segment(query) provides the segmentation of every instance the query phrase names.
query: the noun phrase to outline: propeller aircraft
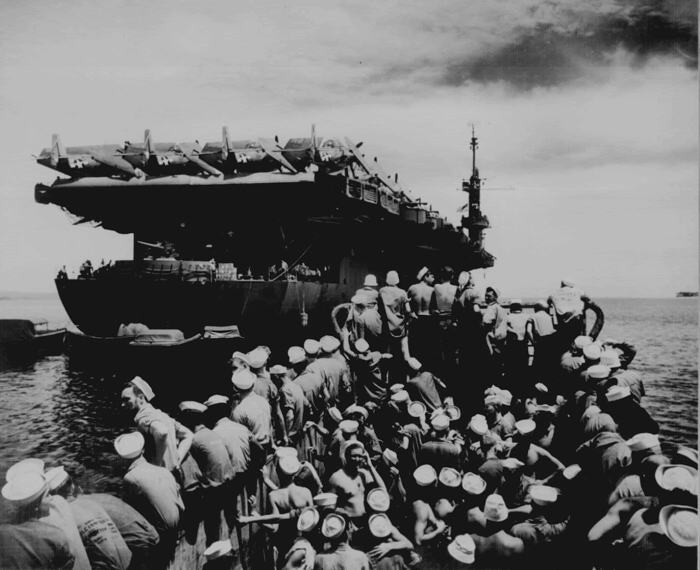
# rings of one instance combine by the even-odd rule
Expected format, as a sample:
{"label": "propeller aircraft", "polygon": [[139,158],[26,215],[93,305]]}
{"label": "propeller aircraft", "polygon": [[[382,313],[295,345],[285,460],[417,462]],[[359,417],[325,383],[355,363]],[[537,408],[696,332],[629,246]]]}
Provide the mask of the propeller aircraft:
{"label": "propeller aircraft", "polygon": [[142,177],[145,173],[123,159],[122,152],[123,148],[119,145],[104,145],[73,147],[64,147],[59,134],[52,134],[52,147],[43,149],[37,159],[37,163],[75,178],[85,177],[121,175],[131,177]]}

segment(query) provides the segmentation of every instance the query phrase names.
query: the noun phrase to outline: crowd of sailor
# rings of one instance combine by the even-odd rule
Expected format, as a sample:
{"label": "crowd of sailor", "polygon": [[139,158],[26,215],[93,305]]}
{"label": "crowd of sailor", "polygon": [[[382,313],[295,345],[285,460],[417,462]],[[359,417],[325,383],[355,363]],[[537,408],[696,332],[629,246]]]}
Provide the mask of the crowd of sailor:
{"label": "crowd of sailor", "polygon": [[[389,271],[383,288],[371,274],[355,296],[339,335],[307,340],[278,355],[263,345],[231,356],[231,392],[211,395],[204,402],[182,401],[177,415],[158,410],[153,388],[137,376],[121,392],[121,404],[135,427],[116,438],[114,459],[125,463],[122,497],[103,494],[82,495],[63,466],[46,467],[40,459],[26,459],[8,470],[2,496],[14,508],[0,527],[0,568],[165,568],[182,533],[203,521],[207,544],[205,568],[231,568],[248,556],[219,536],[222,516],[231,529],[255,523],[269,536],[265,561],[277,568],[315,570],[396,570],[433,567],[614,569],[631,568],[696,568],[698,537],[698,451],[661,440],[658,425],[645,409],[645,388],[641,374],[634,370],[635,347],[613,339],[598,341],[584,334],[587,297],[570,278],[532,313],[523,313],[521,302],[512,299],[509,311],[498,303],[499,290],[488,286],[483,301],[466,272],[456,280],[447,267],[436,285],[426,267],[407,291],[400,288],[397,272]],[[266,497],[253,496],[262,477]]]}

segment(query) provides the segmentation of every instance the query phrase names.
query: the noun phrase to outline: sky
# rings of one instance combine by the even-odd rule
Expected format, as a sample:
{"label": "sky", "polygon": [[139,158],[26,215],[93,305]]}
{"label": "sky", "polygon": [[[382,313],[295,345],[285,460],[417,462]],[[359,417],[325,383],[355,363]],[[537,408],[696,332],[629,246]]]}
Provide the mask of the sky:
{"label": "sky", "polygon": [[218,141],[224,124],[235,138],[308,136],[313,122],[320,137],[340,136],[364,142],[363,150],[412,191],[456,224],[468,196],[458,190],[471,169],[469,142],[472,124],[480,141],[477,160],[483,182],[482,209],[492,222],[485,239],[486,249],[496,257],[495,267],[476,273],[478,283],[498,285],[504,297],[543,297],[570,274],[591,297],[655,297],[698,288],[698,121],[697,4],[688,0],[469,0],[266,1],[132,2],[113,0],[34,0],[0,5],[0,291],[46,292],[54,290],[53,277],[61,264],[76,270],[84,259],[130,259],[132,237],[74,225],[59,208],[34,203],[34,184],[52,182],[57,175],[33,160],[58,131],[67,147],[140,140],[148,127],[157,141]]}

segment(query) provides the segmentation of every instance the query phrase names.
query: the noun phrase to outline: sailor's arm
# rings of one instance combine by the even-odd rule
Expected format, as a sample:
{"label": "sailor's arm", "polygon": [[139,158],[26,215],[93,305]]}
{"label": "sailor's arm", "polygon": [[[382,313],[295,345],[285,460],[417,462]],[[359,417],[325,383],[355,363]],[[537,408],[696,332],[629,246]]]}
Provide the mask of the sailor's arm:
{"label": "sailor's arm", "polygon": [[[176,437],[178,441],[178,466],[180,465],[187,455],[193,442],[194,435],[193,432],[183,425],[178,422],[175,422]],[[167,437],[167,430],[166,435]]]}
{"label": "sailor's arm", "polygon": [[622,524],[623,519],[626,519],[635,505],[623,499],[615,503],[608,511],[605,516],[598,521],[590,530],[588,534],[588,542],[599,542],[611,533]]}

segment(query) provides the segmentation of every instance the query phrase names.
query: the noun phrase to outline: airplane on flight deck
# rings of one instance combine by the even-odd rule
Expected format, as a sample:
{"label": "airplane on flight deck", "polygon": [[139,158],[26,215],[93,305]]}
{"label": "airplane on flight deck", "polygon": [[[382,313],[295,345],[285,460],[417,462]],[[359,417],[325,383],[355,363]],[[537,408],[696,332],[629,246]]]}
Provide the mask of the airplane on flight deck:
{"label": "airplane on flight deck", "polygon": [[223,176],[222,172],[207,163],[200,158],[201,147],[197,142],[191,143],[153,143],[150,130],[146,128],[143,144],[132,144],[127,141],[121,156],[134,167],[140,169],[150,175],[196,174],[203,171],[213,176]]}
{"label": "airplane on flight deck", "polygon": [[43,149],[37,159],[37,163],[75,178],[86,177],[121,175],[131,177],[143,177],[145,173],[124,160],[122,153],[123,148],[119,144],[72,147],[64,147],[59,134],[52,134],[52,147]]}
{"label": "airplane on flight deck", "polygon": [[206,143],[199,154],[202,161],[226,173],[239,173],[268,172],[283,168],[294,174],[299,171],[283,156],[283,150],[279,145],[277,139],[273,141],[264,138],[236,141],[230,141],[228,127],[223,126],[222,131],[222,142]]}

